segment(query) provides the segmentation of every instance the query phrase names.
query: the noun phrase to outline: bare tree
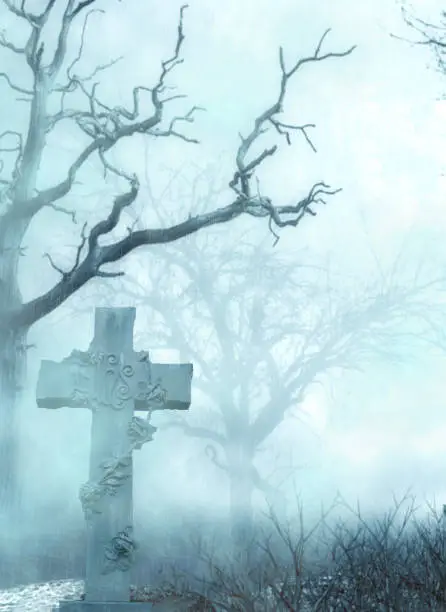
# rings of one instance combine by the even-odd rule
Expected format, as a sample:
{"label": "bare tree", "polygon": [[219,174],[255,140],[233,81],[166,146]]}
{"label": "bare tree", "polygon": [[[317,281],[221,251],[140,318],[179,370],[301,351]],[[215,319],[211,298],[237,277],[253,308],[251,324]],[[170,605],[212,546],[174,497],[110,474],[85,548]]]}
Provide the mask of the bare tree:
{"label": "bare tree", "polygon": [[431,50],[435,57],[437,68],[442,74],[446,74],[446,11],[440,11],[436,23],[421,18],[416,15],[402,3],[401,10],[403,19],[406,24],[414,34],[413,38],[409,39],[393,34],[391,36],[415,45],[427,47]]}
{"label": "bare tree", "polygon": [[[271,436],[288,416],[302,417],[301,407],[310,387],[334,370],[363,368],[371,359],[399,359],[413,336],[405,334],[418,312],[425,313],[426,292],[433,283],[416,276],[411,285],[399,282],[397,269],[368,288],[357,279],[349,282],[338,273],[294,253],[292,258],[271,247],[271,235],[264,241],[254,240],[242,230],[223,245],[214,231],[189,237],[187,241],[169,244],[148,270],[143,255],[133,260],[131,269],[113,285],[98,281],[93,292],[76,307],[91,308],[91,304],[135,302],[146,321],[139,339],[151,346],[177,348],[183,357],[194,362],[194,386],[197,403],[207,409],[170,422],[167,426],[181,429],[185,434],[202,440],[207,457],[227,475],[234,542],[238,549],[246,550],[252,532],[253,494],[257,489],[271,506],[279,495],[278,483],[290,473],[263,473],[258,467],[259,453],[267,449]],[[169,201],[190,202],[190,208],[208,208],[219,191],[213,172],[205,171],[187,188],[169,192]],[[168,222],[170,206],[154,193],[149,181],[147,196],[162,225]],[[197,182],[203,178],[209,185],[197,195]],[[145,222],[141,219],[134,219],[137,225]]]}
{"label": "bare tree", "polygon": [[[12,137],[16,139],[17,146],[3,146],[1,152],[0,283],[0,391],[2,402],[0,417],[0,459],[1,507],[6,510],[17,498],[17,391],[23,383],[28,330],[37,321],[50,313],[93,278],[118,276],[117,272],[104,271],[103,266],[118,261],[140,246],[164,244],[175,241],[209,226],[228,222],[241,215],[248,215],[266,220],[272,229],[298,225],[305,215],[315,215],[314,206],[339,190],[333,190],[323,182],[315,183],[295,204],[283,206],[252,188],[252,181],[259,166],[278,151],[277,145],[254,154],[251,147],[258,144],[267,129],[272,128],[289,143],[292,132],[298,132],[308,139],[308,125],[295,125],[282,121],[281,116],[288,83],[306,65],[349,55],[355,47],[339,52],[321,52],[328,32],[324,33],[312,54],[287,67],[282,48],[279,52],[280,85],[273,103],[254,120],[252,129],[241,141],[235,156],[235,169],[228,185],[235,195],[229,204],[201,215],[190,216],[170,227],[146,228],[128,233],[106,245],[99,242],[117,228],[123,210],[132,205],[139,195],[139,180],[129,169],[116,169],[107,159],[107,155],[123,139],[138,135],[156,138],[171,137],[194,143],[198,141],[180,130],[181,125],[192,124],[199,107],[193,106],[180,115],[167,118],[170,101],[184,96],[168,94],[168,81],[181,62],[184,38],[183,19],[186,6],[181,7],[174,50],[171,57],[162,61],[158,80],[150,87],[138,85],[132,89],[133,107],[110,106],[100,98],[97,84],[89,85],[106,66],[99,66],[89,75],[82,77],[74,72],[83,53],[87,19],[99,4],[96,0],[66,0],[54,52],[50,53],[45,45],[45,27],[56,8],[56,0],[48,0],[41,14],[28,11],[26,0],[2,0],[5,8],[30,31],[24,46],[16,45],[3,31],[0,36],[0,47],[20,60],[31,75],[31,84],[25,88],[4,72],[0,73],[3,83],[28,105],[27,125],[23,133],[7,130],[0,135],[2,140]],[[116,197],[107,216],[91,227],[84,225],[72,265],[65,271],[48,256],[49,262],[60,274],[60,278],[50,290],[26,302],[22,300],[18,276],[18,264],[23,251],[23,241],[32,220],[43,208],[73,214],[63,206],[63,200],[72,190],[79,173],[93,156],[97,156],[105,172],[117,174],[130,188]],[[63,180],[39,190],[36,186],[48,136],[64,126],[67,121],[79,131],[79,143],[86,142],[72,161]],[[83,16],[84,20],[79,48],[70,57],[68,39],[76,20]],[[152,115],[140,116],[141,96],[148,96],[153,108]],[[85,107],[76,109],[69,108],[69,101],[84,96]],[[60,105],[57,112],[50,112],[50,103]]]}

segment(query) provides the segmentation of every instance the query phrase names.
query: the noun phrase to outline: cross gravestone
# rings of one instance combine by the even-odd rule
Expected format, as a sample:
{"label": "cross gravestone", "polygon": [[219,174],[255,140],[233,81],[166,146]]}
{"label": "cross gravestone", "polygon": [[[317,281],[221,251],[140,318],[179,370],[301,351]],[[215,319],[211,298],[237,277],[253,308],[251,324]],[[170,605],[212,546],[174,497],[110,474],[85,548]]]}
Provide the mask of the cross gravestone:
{"label": "cross gravestone", "polygon": [[[37,386],[37,403],[39,407],[54,409],[64,407],[89,408],[92,413],[90,467],[89,482],[82,486],[79,495],[86,521],[87,531],[87,550],[85,592],[84,601],[61,602],[61,608],[66,612],[79,612],[88,610],[92,612],[123,612],[149,609],[147,604],[130,603],[130,568],[133,562],[136,545],[133,539],[133,467],[132,452],[151,440],[156,428],[150,424],[151,411],[165,409],[188,410],[191,400],[192,363],[175,365],[151,363],[147,352],[134,352],[133,347],[133,330],[136,308],[96,308],[94,337],[87,353],[75,350],[63,362],[42,361]],[[147,411],[147,418],[135,417],[134,410]]]}

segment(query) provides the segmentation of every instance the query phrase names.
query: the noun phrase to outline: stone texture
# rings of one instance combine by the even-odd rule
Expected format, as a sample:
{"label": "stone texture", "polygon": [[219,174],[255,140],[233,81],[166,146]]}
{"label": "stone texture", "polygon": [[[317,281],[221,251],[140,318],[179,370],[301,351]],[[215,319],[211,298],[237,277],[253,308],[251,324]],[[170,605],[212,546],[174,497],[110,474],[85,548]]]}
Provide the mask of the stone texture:
{"label": "stone texture", "polygon": [[[192,364],[152,364],[147,351],[135,352],[133,348],[133,329],[136,312],[135,308],[98,308],[95,312],[95,328],[93,340],[87,352],[74,350],[71,355],[60,363],[42,361],[37,388],[37,403],[39,407],[54,409],[64,407],[91,409],[92,415],[90,465],[89,481],[82,486],[79,495],[86,519],[87,547],[85,603],[108,602],[118,612],[117,602],[130,603],[130,570],[137,547],[133,537],[133,451],[152,439],[155,429],[150,423],[150,415],[154,410],[175,409],[189,409],[191,394]],[[147,418],[135,417],[134,410],[146,411]],[[96,612],[103,612],[100,606]],[[138,609],[133,604],[131,610]]]}

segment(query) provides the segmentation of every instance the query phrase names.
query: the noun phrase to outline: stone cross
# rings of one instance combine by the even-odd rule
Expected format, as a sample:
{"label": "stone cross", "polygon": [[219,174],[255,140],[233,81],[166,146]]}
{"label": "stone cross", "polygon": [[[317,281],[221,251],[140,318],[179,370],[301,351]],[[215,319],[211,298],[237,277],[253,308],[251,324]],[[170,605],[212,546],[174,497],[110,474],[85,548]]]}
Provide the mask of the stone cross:
{"label": "stone cross", "polygon": [[[136,545],[132,538],[133,525],[132,478],[133,474],[132,451],[151,439],[156,429],[149,423],[151,411],[161,409],[188,410],[191,400],[192,364],[171,365],[151,363],[147,352],[134,352],[133,347],[133,330],[136,308],[96,308],[94,337],[87,352],[75,351],[60,363],[42,360],[37,387],[37,403],[39,407],[54,409],[64,407],[89,408],[92,413],[90,467],[89,482],[82,486],[79,494],[87,524],[87,553],[85,595],[85,602],[130,602],[130,570]],[[134,416],[134,410],[147,411],[147,419]]]}

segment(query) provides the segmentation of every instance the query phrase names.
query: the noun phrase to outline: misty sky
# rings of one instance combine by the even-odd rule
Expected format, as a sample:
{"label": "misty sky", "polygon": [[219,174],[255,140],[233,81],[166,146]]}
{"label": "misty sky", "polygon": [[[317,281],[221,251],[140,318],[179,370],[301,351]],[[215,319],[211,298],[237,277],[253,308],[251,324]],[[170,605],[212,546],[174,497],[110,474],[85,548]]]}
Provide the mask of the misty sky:
{"label": "misty sky", "polygon": [[[446,103],[440,99],[446,85],[427,50],[390,38],[390,33],[413,37],[402,21],[398,5],[391,0],[367,2],[320,0],[313,2],[282,0],[191,0],[185,15],[185,62],[173,73],[170,81],[189,97],[172,107],[183,111],[196,104],[206,108],[184,132],[202,140],[199,146],[168,138],[148,145],[148,172],[154,191],[161,191],[169,170],[182,166],[192,175],[191,158],[198,168],[217,162],[223,178],[230,179],[239,132],[246,134],[254,117],[275,100],[278,84],[278,47],[282,44],[288,65],[303,55],[312,53],[324,30],[332,28],[323,48],[337,52],[358,44],[352,56],[307,66],[290,84],[284,111],[288,122],[317,124],[311,133],[317,155],[296,135],[291,148],[282,143],[278,154],[261,167],[261,190],[282,205],[304,196],[313,182],[321,180],[344,190],[298,228],[285,230],[276,248],[290,254],[302,250],[308,260],[326,261],[360,283],[392,265],[397,255],[402,252],[409,269],[425,257],[433,272],[441,273],[445,255],[441,242],[446,226],[444,151],[446,139]],[[336,489],[373,507],[388,507],[393,492],[400,494],[412,485],[416,494],[446,503],[444,436],[446,432],[444,358],[435,353],[424,360],[396,367],[375,363],[361,373],[346,373],[314,388],[304,404],[309,428],[294,420],[275,431],[270,444],[292,453],[295,464],[310,466],[296,473],[295,484],[309,504],[330,501]],[[33,328],[30,339],[38,345],[30,357],[29,388],[24,420],[27,485],[38,495],[71,496],[74,514],[81,513],[76,491],[87,475],[89,415],[37,410],[34,400],[36,377],[40,358],[60,360],[75,348],[86,349],[91,338],[94,314],[73,316],[71,302]],[[180,2],[126,1],[109,1],[106,14],[92,16],[80,74],[123,54],[124,58],[101,77],[101,94],[113,104],[129,104],[133,85],[155,83],[161,60],[172,54]],[[217,498],[225,505],[226,481],[204,457],[203,445],[172,432],[161,433],[136,458],[136,499],[153,507],[181,503],[211,508]],[[49,287],[57,277],[41,254],[46,250],[63,258],[71,254],[80,228],[59,216],[58,231],[53,230],[54,213],[44,212],[31,228],[20,277],[25,299]],[[66,205],[78,204],[76,193],[92,197],[80,200],[80,217],[101,218],[117,187],[105,186],[92,164]],[[63,139],[51,139],[40,177],[45,185],[61,174],[79,147],[75,132],[68,130]],[[144,141],[135,138],[119,147],[118,158],[128,171],[146,175]],[[443,6],[433,1],[412,3],[421,16],[436,16]],[[43,492],[35,480],[40,470],[52,474]],[[188,209],[177,210],[178,219],[187,215]],[[143,206],[143,187],[137,205]],[[259,223],[259,238],[266,234]],[[4,27],[17,27],[12,19]],[[13,114],[20,125],[20,111]]]}

